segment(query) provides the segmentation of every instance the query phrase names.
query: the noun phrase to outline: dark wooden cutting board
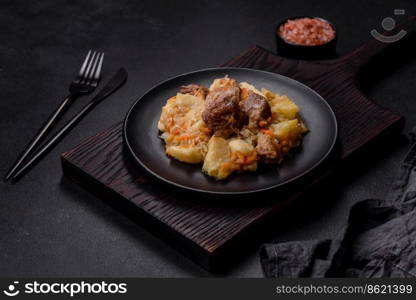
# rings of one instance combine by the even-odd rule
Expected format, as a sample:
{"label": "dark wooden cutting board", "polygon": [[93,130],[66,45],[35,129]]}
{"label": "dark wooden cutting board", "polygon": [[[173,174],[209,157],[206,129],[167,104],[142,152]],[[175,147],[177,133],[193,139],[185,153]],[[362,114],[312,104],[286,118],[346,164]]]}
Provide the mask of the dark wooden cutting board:
{"label": "dark wooden cutting board", "polygon": [[282,74],[300,81],[314,89],[326,99],[333,109],[337,117],[339,125],[339,141],[338,150],[328,162],[303,182],[285,189],[268,192],[266,201],[255,195],[242,199],[226,199],[214,196],[203,196],[177,190],[156,182],[137,166],[130,157],[123,145],[121,122],[84,141],[73,149],[62,154],[62,163],[64,174],[98,195],[115,208],[126,214],[160,238],[166,241],[193,260],[209,270],[223,269],[238,257],[246,247],[235,250],[243,242],[248,245],[262,221],[282,210],[288,203],[302,195],[307,188],[315,184],[337,166],[374,140],[400,132],[405,120],[400,116],[373,103],[365,97],[360,86],[368,83],[403,63],[411,57],[415,49],[415,18],[411,17],[399,25],[391,34],[402,28],[409,33],[400,41],[392,44],[382,43],[374,39],[350,54],[337,59],[324,61],[305,61],[291,60],[277,56],[259,47],[250,48],[237,57],[227,62],[223,66],[254,68]]}

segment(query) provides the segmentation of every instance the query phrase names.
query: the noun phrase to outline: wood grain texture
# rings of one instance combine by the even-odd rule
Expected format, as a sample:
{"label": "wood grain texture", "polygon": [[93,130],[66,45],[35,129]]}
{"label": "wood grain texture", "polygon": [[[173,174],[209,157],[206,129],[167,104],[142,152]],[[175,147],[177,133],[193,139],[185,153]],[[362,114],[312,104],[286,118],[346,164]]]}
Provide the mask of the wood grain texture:
{"label": "wood grain texture", "polygon": [[[253,68],[279,73],[298,80],[313,88],[325,98],[334,110],[339,124],[339,151],[333,159],[312,175],[302,187],[290,187],[277,193],[268,192],[269,201],[242,201],[238,203],[219,199],[206,199],[202,196],[177,190],[164,185],[147,176],[130,158],[123,146],[122,132],[120,123],[84,141],[73,149],[62,154],[62,164],[65,175],[80,183],[89,190],[97,194],[114,207],[118,209],[207,269],[216,270],[224,268],[236,258],[235,247],[253,237],[254,228],[265,218],[274,214],[303,193],[306,187],[316,183],[333,169],[339,163],[345,160],[376,138],[399,132],[403,125],[403,117],[373,103],[365,97],[359,86],[364,76],[380,71],[379,67],[383,60],[383,54],[389,54],[406,45],[413,51],[409,43],[414,43],[415,18],[410,18],[396,29],[405,28],[408,32],[407,37],[395,45],[387,44],[372,40],[349,55],[333,60],[315,62],[291,60],[277,56],[259,47],[249,49],[222,66]],[[403,52],[401,58],[407,57]]]}

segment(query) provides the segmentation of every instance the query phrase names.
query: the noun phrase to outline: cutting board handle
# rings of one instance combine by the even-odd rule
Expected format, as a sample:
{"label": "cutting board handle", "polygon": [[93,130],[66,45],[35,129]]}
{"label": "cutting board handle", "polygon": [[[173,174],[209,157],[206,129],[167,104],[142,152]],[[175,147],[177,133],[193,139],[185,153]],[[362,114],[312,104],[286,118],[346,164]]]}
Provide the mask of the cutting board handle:
{"label": "cutting board handle", "polygon": [[[384,32],[383,34],[373,31],[374,34],[378,35],[378,39],[373,36],[373,38],[365,44],[342,59],[347,63],[354,73],[360,72],[362,68],[370,64],[374,60],[376,60],[389,53],[388,59],[395,57],[399,58],[404,55],[410,55],[414,58],[414,50],[416,43],[416,16],[411,16],[406,19],[393,28],[391,31]],[[382,58],[380,63],[383,63]]]}

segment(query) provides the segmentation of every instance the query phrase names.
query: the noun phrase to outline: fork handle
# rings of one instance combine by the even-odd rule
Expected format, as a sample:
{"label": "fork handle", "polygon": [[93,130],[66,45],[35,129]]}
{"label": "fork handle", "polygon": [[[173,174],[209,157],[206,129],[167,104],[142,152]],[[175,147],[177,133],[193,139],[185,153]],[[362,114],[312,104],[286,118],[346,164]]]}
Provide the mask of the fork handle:
{"label": "fork handle", "polygon": [[32,153],[34,149],[40,142],[45,135],[50,131],[53,126],[68,108],[72,102],[77,96],[73,94],[70,94],[64,99],[56,109],[49,117],[42,127],[41,127],[36,135],[32,139],[7,173],[4,178],[4,182],[8,180],[14,175],[16,171],[28,156]]}

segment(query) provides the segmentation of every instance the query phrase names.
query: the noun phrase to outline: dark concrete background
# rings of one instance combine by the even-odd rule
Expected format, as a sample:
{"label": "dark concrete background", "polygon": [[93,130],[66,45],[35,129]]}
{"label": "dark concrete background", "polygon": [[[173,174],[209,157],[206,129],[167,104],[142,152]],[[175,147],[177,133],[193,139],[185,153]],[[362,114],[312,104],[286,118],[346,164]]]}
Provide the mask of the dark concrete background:
{"label": "dark concrete background", "polygon": [[[157,82],[184,72],[219,65],[252,45],[257,44],[274,51],[273,29],[281,18],[298,15],[317,15],[335,22],[339,33],[338,53],[346,54],[370,38],[369,31],[374,28],[381,30],[380,21],[387,16],[392,16],[394,8],[405,8],[408,15],[415,14],[416,6],[413,0],[403,1],[294,1],[99,1],[0,1],[0,174],[4,174],[21,150],[55,106],[66,94],[66,88],[78,69],[85,54],[89,48],[105,51],[104,80],[108,79],[119,66],[127,67],[130,79],[123,88],[96,108],[57,147],[16,185],[0,183],[0,276],[122,276],[167,277],[212,276],[162,242],[73,183],[62,177],[59,158],[60,153],[73,147],[83,139],[121,120],[134,100]],[[321,188],[322,192],[306,198],[304,204],[289,212],[291,221],[278,226],[267,242],[333,237],[345,222],[349,208],[353,203],[368,197],[384,197],[408,146],[407,142],[397,144],[386,140],[386,146],[392,146],[380,159],[368,160],[365,167],[359,167],[361,162],[357,161],[357,169],[352,176],[337,176],[335,185],[327,193],[325,184]],[[373,86],[369,93],[370,99],[403,115],[407,118],[406,132],[416,124],[416,62],[412,61]],[[253,253],[237,266],[221,276],[250,277],[263,277],[257,253]],[[78,100],[65,117],[69,117],[88,101],[89,96]]]}

